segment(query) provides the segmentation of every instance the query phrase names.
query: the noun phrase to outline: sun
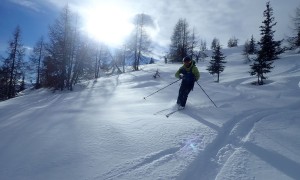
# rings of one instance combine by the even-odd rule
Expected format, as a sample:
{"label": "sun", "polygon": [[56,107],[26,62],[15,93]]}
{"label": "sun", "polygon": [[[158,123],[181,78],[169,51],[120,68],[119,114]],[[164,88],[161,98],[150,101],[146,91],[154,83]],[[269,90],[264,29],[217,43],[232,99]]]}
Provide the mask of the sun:
{"label": "sun", "polygon": [[123,45],[125,38],[129,35],[132,30],[133,26],[130,22],[131,14],[127,12],[123,9],[121,7],[109,5],[98,5],[100,6],[89,8],[87,9],[83,16],[84,22],[84,29],[88,34],[88,35],[97,40],[106,44],[114,46]]}

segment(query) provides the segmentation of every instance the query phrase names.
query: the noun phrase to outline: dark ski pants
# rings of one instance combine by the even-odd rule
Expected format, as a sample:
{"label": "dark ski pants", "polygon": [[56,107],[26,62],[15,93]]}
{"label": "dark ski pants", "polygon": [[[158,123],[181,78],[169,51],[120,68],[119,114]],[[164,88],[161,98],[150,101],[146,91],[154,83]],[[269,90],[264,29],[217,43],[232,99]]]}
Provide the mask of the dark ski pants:
{"label": "dark ski pants", "polygon": [[178,97],[177,100],[177,104],[178,104],[183,107],[185,107],[187,99],[189,94],[192,89],[192,87],[185,86],[181,85],[179,91]]}

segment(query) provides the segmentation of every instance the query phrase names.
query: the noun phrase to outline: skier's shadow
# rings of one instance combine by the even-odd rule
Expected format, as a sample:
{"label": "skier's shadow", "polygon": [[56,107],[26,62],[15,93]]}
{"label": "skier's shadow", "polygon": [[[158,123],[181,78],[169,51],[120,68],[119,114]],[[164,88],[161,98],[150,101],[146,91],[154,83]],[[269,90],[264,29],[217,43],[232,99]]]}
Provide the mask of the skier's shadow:
{"label": "skier's shadow", "polygon": [[258,145],[255,144],[250,142],[246,142],[243,147],[244,147],[249,151],[264,161],[268,163],[278,170],[282,172],[288,176],[292,178],[297,179],[300,177],[300,173],[299,168],[300,170],[300,164],[297,162],[288,158],[281,154],[275,151],[271,151],[258,146]]}
{"label": "skier's shadow", "polygon": [[[292,160],[277,152],[268,150],[261,147],[251,142],[246,142],[241,146],[243,147],[258,157],[262,160],[268,163],[273,167],[290,177],[296,179],[300,177],[300,170],[299,172],[300,164],[296,161]],[[198,110],[200,109],[194,108],[190,108],[190,110],[188,111],[183,111],[181,112],[193,118],[203,124],[219,132],[222,131],[220,127],[206,120],[201,117],[201,111]]]}
{"label": "skier's shadow", "polygon": [[217,131],[218,132],[219,132],[221,128],[215,124],[204,119],[200,116],[201,112],[195,108],[189,108],[191,109],[187,112],[188,111],[183,111],[181,112],[189,116],[203,124]]}

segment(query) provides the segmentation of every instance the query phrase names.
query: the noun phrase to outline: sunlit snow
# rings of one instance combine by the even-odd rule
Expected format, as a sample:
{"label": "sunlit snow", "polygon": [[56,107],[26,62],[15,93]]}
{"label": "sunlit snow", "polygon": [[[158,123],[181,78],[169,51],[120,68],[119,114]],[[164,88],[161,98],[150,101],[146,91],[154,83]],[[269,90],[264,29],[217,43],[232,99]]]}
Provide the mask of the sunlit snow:
{"label": "sunlit snow", "polygon": [[[266,84],[262,86],[251,85],[257,78],[249,76],[250,65],[244,63],[241,47],[223,50],[227,61],[225,70],[220,77],[220,83],[214,82],[216,78],[210,75],[206,70],[209,58],[197,64],[201,74],[199,83],[219,108],[216,108],[196,83],[191,93],[185,110],[177,112],[168,118],[164,115],[174,109],[180,83],[178,82],[145,99],[146,96],[175,81],[174,74],[181,64],[165,64],[159,61],[157,64],[141,66],[141,70],[108,77],[102,77],[94,81],[83,82],[75,87],[73,92],[66,91],[53,93],[46,89],[24,91],[24,95],[0,103],[0,179],[7,180],[139,180],[202,180],[246,180],[261,179],[284,180],[300,179],[300,55],[293,52],[287,52],[274,62],[275,68],[267,76]],[[154,79],[153,75],[158,68],[161,77]]]}

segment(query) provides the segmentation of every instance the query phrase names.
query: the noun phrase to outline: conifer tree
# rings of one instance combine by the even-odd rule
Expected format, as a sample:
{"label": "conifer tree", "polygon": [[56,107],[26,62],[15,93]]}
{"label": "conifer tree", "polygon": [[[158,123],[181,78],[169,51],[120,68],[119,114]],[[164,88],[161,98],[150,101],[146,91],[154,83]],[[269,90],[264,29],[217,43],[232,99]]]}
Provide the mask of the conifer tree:
{"label": "conifer tree", "polygon": [[259,43],[260,48],[258,51],[257,56],[254,60],[254,62],[251,66],[251,70],[250,72],[251,76],[256,75],[258,80],[257,84],[261,85],[263,84],[263,80],[266,79],[265,74],[271,72],[273,61],[273,60],[278,59],[278,55],[284,51],[280,48],[281,42],[282,41],[275,41],[273,37],[274,37],[274,33],[275,31],[271,29],[276,25],[276,22],[274,22],[273,11],[272,7],[270,6],[270,2],[266,2],[266,9],[262,15],[266,18],[265,19],[262,23],[265,25],[260,26],[261,30],[261,34],[262,36]]}
{"label": "conifer tree", "polygon": [[139,67],[142,61],[145,60],[145,55],[147,55],[151,52],[151,48],[150,48],[152,41],[147,31],[147,27],[154,27],[154,23],[152,17],[149,15],[142,13],[143,14],[139,14],[135,15],[134,20],[134,25],[135,27],[129,39],[128,46],[129,50],[133,53],[133,59],[134,57],[133,63],[132,65],[134,70],[139,70]]}
{"label": "conifer tree", "polygon": [[45,46],[44,39],[42,36],[36,43],[35,47],[34,47],[32,52],[30,56],[30,69],[33,70],[36,75],[36,79],[35,86],[36,89],[40,88],[41,84],[40,80],[42,67],[41,69],[42,62],[43,58],[44,60],[45,54]]}
{"label": "conifer tree", "polygon": [[214,38],[211,44],[211,49],[213,50],[219,45],[220,45],[219,39],[215,38]]}
{"label": "conifer tree", "polygon": [[290,43],[291,49],[295,49],[300,47],[300,7],[298,7],[297,9],[296,7],[295,15],[296,16],[292,17],[292,20],[294,24],[293,31],[294,36],[293,34],[293,36],[288,38],[288,42]]}
{"label": "conifer tree", "polygon": [[[54,86],[54,88],[63,90],[66,86],[67,82],[67,71],[68,67],[67,66],[72,56],[71,57],[72,47],[72,21],[71,23],[72,18],[70,8],[66,5],[61,13],[59,18],[57,18],[54,24],[49,26],[49,38],[50,42],[47,45],[47,53],[51,56],[47,59],[50,60],[50,58],[52,62],[48,62],[44,64],[47,65],[54,64],[56,65],[51,67],[51,68],[56,68],[51,70],[55,71],[51,74],[54,74],[55,72],[56,82],[50,82],[51,86]],[[46,68],[50,68],[50,67],[46,67]]]}
{"label": "conifer tree", "polygon": [[251,54],[255,54],[257,51],[256,42],[252,34],[251,39],[249,45],[249,49],[248,53]]}
{"label": "conifer tree", "polygon": [[7,59],[6,57],[2,66],[2,73],[5,73],[1,76],[6,78],[4,79],[3,80],[5,85],[5,89],[4,96],[7,98],[13,98],[19,90],[18,88],[17,90],[17,86],[20,86],[19,82],[20,82],[22,74],[24,77],[24,64],[23,60],[25,55],[25,49],[21,39],[21,30],[19,26],[17,26],[13,34],[13,39],[9,41],[9,46],[7,50],[8,55]]}
{"label": "conifer tree", "polygon": [[251,60],[249,56],[249,54],[250,44],[248,40],[247,40],[244,45],[242,56],[243,54],[245,57],[245,63],[250,62],[251,62]]}
{"label": "conifer tree", "polygon": [[234,36],[228,40],[228,46],[229,48],[233,47],[237,47],[238,45],[238,39]]}
{"label": "conifer tree", "polygon": [[7,98],[7,92],[9,77],[9,67],[4,65],[0,67],[0,101],[8,99]]}
{"label": "conifer tree", "polygon": [[191,30],[189,29],[189,25],[186,19],[179,19],[179,20],[175,26],[173,33],[171,37],[171,41],[169,53],[169,56],[172,62],[181,62],[184,57],[188,55],[191,51],[193,49],[195,37],[192,36],[195,34],[191,34]]}
{"label": "conifer tree", "polygon": [[254,40],[253,36],[252,34],[250,42],[247,40],[244,45],[243,54],[244,55],[246,59],[246,63],[248,62],[252,62],[251,61],[250,55],[253,55],[257,53],[257,49],[255,39]]}
{"label": "conifer tree", "polygon": [[[81,37],[79,33],[78,34],[77,18],[73,12],[70,9],[67,4],[63,9],[60,15],[56,20],[54,24],[49,26],[49,38],[50,42],[46,44],[46,51],[49,56],[47,59],[47,63],[44,64],[46,69],[48,68],[54,71],[51,76],[45,76],[50,78],[51,83],[45,83],[50,85],[56,89],[64,90],[66,87],[68,90],[72,90],[73,83],[72,79],[74,78],[72,76],[77,73],[75,69],[78,58],[81,58],[81,54],[77,54],[82,51],[80,51],[81,46],[86,46],[79,40]],[[56,82],[53,81],[55,78]],[[48,62],[51,60],[53,62]],[[49,65],[49,67],[46,66]]]}
{"label": "conifer tree", "polygon": [[200,60],[204,61],[204,59],[209,56],[206,54],[207,49],[207,45],[205,40],[200,40],[200,43],[197,45],[199,45],[199,49],[200,50],[196,51],[196,53],[195,57],[197,64],[199,61]]}
{"label": "conifer tree", "polygon": [[221,46],[218,44],[217,44],[213,51],[213,54],[211,59],[210,64],[207,69],[208,70],[210,74],[215,75],[213,74],[217,74],[217,82],[219,82],[219,79],[220,73],[224,71],[225,66],[222,64],[225,64],[226,63],[225,58],[226,58],[221,51]]}

